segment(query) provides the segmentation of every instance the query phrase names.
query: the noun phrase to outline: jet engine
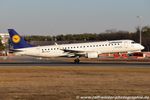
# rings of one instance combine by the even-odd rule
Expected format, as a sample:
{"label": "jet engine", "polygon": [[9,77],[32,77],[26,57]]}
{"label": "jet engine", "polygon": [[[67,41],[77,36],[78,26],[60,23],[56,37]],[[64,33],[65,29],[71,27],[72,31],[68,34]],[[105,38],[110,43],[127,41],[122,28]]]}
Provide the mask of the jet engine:
{"label": "jet engine", "polygon": [[98,53],[96,52],[88,52],[87,54],[86,52],[86,57],[89,58],[98,58]]}

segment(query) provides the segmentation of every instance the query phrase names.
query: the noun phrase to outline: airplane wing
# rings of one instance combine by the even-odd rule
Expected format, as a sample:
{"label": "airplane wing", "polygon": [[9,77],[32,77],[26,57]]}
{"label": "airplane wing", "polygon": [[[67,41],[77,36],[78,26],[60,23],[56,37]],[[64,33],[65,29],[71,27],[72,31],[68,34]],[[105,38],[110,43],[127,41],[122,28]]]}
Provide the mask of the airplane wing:
{"label": "airplane wing", "polygon": [[85,51],[73,50],[61,49],[65,52],[72,53],[85,53]]}
{"label": "airplane wing", "polygon": [[81,57],[82,56],[90,58],[97,58],[99,56],[97,55],[101,53],[99,51],[99,53],[95,51],[85,51],[75,50],[71,50],[63,49],[64,52],[68,53],[68,56],[71,57],[77,57],[77,56]]}
{"label": "airplane wing", "polygon": [[68,56],[70,57],[74,57],[81,56],[79,57],[84,56],[85,56],[86,52],[84,51],[74,50],[62,49],[64,52],[68,53]]}

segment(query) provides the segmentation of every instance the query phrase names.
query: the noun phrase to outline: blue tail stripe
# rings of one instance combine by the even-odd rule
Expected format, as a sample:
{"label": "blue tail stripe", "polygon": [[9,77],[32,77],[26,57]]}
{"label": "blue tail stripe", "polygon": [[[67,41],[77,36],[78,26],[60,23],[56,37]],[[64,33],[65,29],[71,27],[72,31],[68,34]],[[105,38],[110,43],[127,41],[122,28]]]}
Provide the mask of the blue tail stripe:
{"label": "blue tail stripe", "polygon": [[8,30],[10,37],[10,41],[13,46],[14,49],[24,48],[31,47],[33,46],[29,44],[24,40],[24,38],[19,35],[14,29],[8,29]]}

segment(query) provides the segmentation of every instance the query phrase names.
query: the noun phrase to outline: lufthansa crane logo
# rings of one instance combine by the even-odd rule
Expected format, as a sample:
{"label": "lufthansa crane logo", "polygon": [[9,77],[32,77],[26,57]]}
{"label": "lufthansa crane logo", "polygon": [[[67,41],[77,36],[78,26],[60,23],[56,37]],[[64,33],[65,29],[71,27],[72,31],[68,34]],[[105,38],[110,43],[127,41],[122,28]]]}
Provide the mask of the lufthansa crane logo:
{"label": "lufthansa crane logo", "polygon": [[16,35],[15,34],[12,38],[12,41],[15,43],[19,43],[20,41],[20,36]]}

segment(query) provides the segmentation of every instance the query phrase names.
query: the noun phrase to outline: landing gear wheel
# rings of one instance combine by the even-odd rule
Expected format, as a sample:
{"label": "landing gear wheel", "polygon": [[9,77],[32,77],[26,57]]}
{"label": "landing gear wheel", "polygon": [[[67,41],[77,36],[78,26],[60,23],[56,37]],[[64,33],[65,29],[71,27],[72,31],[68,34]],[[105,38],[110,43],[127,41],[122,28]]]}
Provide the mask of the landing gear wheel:
{"label": "landing gear wheel", "polygon": [[78,58],[77,57],[74,61],[75,64],[79,64],[80,63],[80,59]]}

